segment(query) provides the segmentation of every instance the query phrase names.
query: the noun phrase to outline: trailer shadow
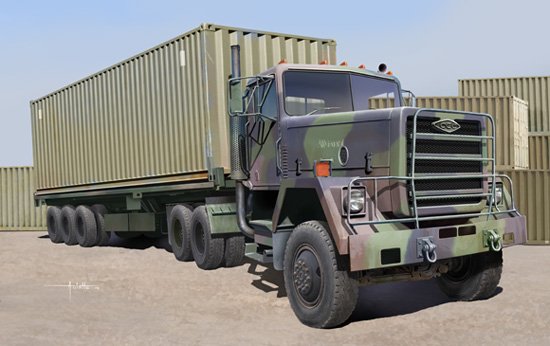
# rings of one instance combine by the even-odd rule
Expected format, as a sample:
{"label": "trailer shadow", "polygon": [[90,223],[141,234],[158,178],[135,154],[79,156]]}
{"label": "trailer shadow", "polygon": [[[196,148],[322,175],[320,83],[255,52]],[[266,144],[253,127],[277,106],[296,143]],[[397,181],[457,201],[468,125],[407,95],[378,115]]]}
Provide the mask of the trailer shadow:
{"label": "trailer shadow", "polygon": [[[144,236],[139,236],[134,238],[128,239],[121,238],[114,234],[112,234],[108,244],[103,246],[108,247],[116,247],[128,249],[140,250],[144,250],[153,247],[158,249],[162,249],[166,251],[171,253],[172,251],[171,247],[168,242],[168,238],[166,236],[155,238],[151,238]],[[48,234],[37,237],[40,239],[46,239],[50,240]]]}

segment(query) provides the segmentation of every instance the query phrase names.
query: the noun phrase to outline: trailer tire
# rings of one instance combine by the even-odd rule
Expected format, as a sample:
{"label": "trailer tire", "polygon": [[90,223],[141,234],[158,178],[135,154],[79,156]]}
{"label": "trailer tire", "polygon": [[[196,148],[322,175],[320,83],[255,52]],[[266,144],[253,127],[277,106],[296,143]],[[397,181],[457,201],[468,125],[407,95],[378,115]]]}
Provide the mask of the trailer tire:
{"label": "trailer tire", "polygon": [[63,243],[63,234],[61,228],[62,217],[60,208],[54,206],[50,206],[47,211],[47,227],[48,235],[52,243]]}
{"label": "trailer tire", "polygon": [[329,328],[337,326],[345,322],[354,310],[358,297],[358,282],[350,276],[348,261],[337,253],[326,224],[318,221],[308,221],[297,226],[290,236],[285,249],[284,260],[284,278],[286,291],[292,308],[299,320],[306,325],[317,328]]}
{"label": "trailer tire", "polygon": [[502,251],[497,252],[489,252],[466,256],[460,258],[461,262],[457,264],[446,273],[441,275],[437,280],[440,289],[451,298],[462,301],[470,301],[490,298],[495,292],[501,277],[503,264],[502,255]]}
{"label": "trailer tire", "polygon": [[74,206],[68,205],[62,208],[61,212],[62,218],[61,226],[63,236],[63,240],[66,245],[74,245],[78,244],[76,233],[77,229],[76,212]]}
{"label": "trailer tire", "polygon": [[77,240],[80,246],[85,247],[90,247],[94,246],[97,242],[97,225],[94,214],[91,209],[86,206],[81,205],[76,208],[77,225],[76,230],[76,234]]}
{"label": "trailer tire", "polygon": [[245,237],[242,235],[230,235],[225,238],[225,246],[224,261],[226,267],[234,267],[242,264],[244,256],[245,250]]}
{"label": "trailer tire", "polygon": [[193,213],[191,206],[182,204],[174,206],[169,216],[168,225],[168,231],[169,241],[173,253],[177,260],[182,261],[189,261],[193,260],[193,253],[191,247],[191,221]]}
{"label": "trailer tire", "polygon": [[191,220],[191,247],[194,259],[198,267],[202,269],[209,270],[218,268],[222,265],[224,257],[224,248],[225,242],[223,237],[213,237],[212,234],[205,206],[198,206],[193,212]]}
{"label": "trailer tire", "polygon": [[95,204],[90,208],[94,214],[96,222],[97,228],[97,241],[96,245],[101,246],[105,246],[109,244],[111,235],[111,232],[105,231],[105,225],[104,216],[107,212],[106,206],[99,204]]}

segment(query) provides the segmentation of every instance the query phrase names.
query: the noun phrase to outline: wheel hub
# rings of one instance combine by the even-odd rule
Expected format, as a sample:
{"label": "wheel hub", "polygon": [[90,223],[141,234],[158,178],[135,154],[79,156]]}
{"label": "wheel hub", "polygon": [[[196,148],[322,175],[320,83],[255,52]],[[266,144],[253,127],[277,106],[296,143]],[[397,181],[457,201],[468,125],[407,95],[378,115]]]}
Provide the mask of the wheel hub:
{"label": "wheel hub", "polygon": [[309,249],[303,249],[295,259],[293,269],[293,283],[296,290],[303,303],[308,306],[312,306],[318,303],[319,298],[322,285],[322,281],[319,263],[314,253]]}

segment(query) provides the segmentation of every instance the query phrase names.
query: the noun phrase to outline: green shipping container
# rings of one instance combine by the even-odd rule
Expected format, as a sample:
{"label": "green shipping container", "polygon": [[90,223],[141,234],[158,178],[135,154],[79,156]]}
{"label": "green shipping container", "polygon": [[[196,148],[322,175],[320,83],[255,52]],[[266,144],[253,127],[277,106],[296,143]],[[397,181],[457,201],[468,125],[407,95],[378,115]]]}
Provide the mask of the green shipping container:
{"label": "green shipping container", "polygon": [[207,180],[209,168],[222,168],[229,173],[229,118],[227,112],[227,79],[230,74],[230,46],[238,44],[241,48],[242,76],[249,76],[262,72],[284,59],[290,63],[318,63],[325,59],[331,64],[336,63],[336,44],[334,40],[313,38],[204,24],[193,30],[37,100],[31,102],[34,162],[37,176],[37,195],[62,192],[84,191],[105,188]]}

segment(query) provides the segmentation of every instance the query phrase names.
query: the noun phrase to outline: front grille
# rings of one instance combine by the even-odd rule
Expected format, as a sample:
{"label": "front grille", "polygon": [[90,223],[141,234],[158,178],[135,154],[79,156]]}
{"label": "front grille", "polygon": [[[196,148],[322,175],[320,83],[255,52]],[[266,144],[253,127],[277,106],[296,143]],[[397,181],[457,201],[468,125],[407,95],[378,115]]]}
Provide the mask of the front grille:
{"label": "front grille", "polygon": [[[470,156],[481,159],[483,152],[482,140],[469,140],[459,139],[461,135],[482,136],[482,123],[478,121],[460,119],[455,121],[462,127],[450,135],[456,135],[458,139],[437,139],[417,138],[415,148],[416,154],[414,171],[416,175],[444,175],[463,174],[468,175],[483,174],[484,161],[472,160],[453,160],[445,159],[445,155],[452,155],[458,157]],[[417,199],[417,207],[434,207],[447,205],[479,204],[483,198],[477,197],[460,197],[458,192],[469,193],[480,193],[483,186],[483,178],[458,178],[452,179],[415,180],[415,191],[430,195],[430,191],[457,191],[457,196],[431,199]],[[435,134],[442,134],[442,131],[434,127],[432,123],[442,119],[437,117],[417,117],[416,133]],[[407,118],[407,152],[412,154],[413,146],[413,116]],[[409,175],[412,171],[412,156],[408,154],[407,165]],[[437,159],[431,158],[421,158],[427,156],[437,157]],[[411,202],[412,194],[409,193],[409,202]],[[412,187],[409,182],[409,191]]]}

